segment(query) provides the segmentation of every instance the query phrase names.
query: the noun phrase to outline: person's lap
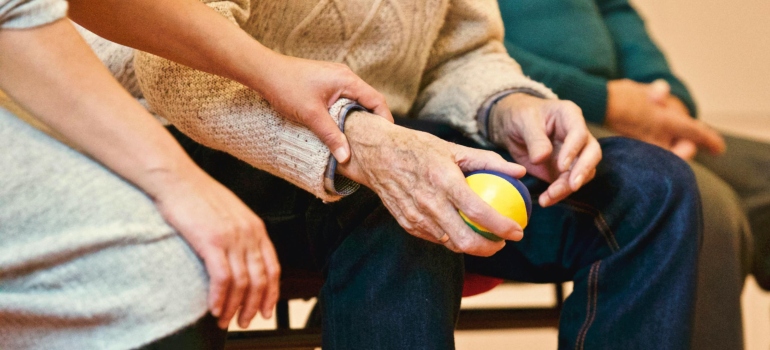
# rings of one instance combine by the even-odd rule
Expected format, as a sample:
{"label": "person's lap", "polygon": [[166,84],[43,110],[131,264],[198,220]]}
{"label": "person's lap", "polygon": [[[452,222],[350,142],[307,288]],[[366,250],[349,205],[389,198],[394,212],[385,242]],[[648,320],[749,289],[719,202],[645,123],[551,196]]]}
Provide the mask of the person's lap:
{"label": "person's lap", "polygon": [[[457,267],[458,257],[443,247],[414,238],[405,233],[383,208],[374,194],[365,188],[335,204],[325,205],[280,180],[264,180],[265,174],[238,162],[225,165],[200,156],[200,146],[190,152],[199,164],[242,197],[265,221],[283,264],[295,260],[292,256],[313,257],[314,262],[293,263],[297,266],[322,266],[327,268],[328,279],[321,297],[327,327],[344,328],[357,323],[364,331],[368,322],[362,321],[362,312],[376,329],[354,333],[376,339],[378,334],[414,334],[416,330],[389,323],[385,327],[382,320],[398,316],[400,325],[410,324],[405,315],[425,316],[409,300],[426,300],[425,293],[444,310],[429,329],[421,332],[435,337],[443,325],[443,333],[450,336],[459,301],[458,278],[463,268]],[[698,198],[684,198],[694,203],[689,207],[681,205],[682,198],[672,200],[667,205],[639,204],[639,198],[671,199],[671,195],[691,196],[695,191],[688,191],[686,186],[675,191],[650,189],[651,193],[644,193],[645,180],[634,183],[639,177],[625,180],[622,175],[616,178],[623,181],[620,187],[583,190],[587,201],[600,202],[617,216],[610,223],[621,222],[623,234],[616,236],[596,229],[597,213],[572,198],[568,206],[537,210],[527,234],[533,243],[509,243],[509,247],[492,259],[467,258],[469,268],[508,278],[543,282],[568,280],[576,277],[587,288],[607,288],[618,295],[602,293],[603,304],[622,303],[627,296],[635,293],[642,300],[629,309],[629,315],[652,304],[668,305],[676,300],[681,311],[668,311],[667,319],[654,321],[678,325],[687,333],[692,289],[687,278],[694,278],[694,256],[697,245],[697,214],[692,215]],[[631,317],[614,317],[612,323],[600,319],[591,330],[579,324],[587,319],[586,302],[597,300],[578,290],[571,299],[582,300],[582,305],[567,309],[570,328],[565,343],[576,343],[579,336],[589,344],[595,344],[593,333],[614,332],[605,325],[626,322],[627,327],[636,326]],[[628,213],[640,209],[675,209],[668,216],[687,223],[679,226],[682,232],[669,232],[667,241],[655,236],[658,227],[646,227],[644,220],[657,213]],[[650,150],[632,141],[619,139],[607,142],[609,150],[617,150],[619,157],[647,154]],[[615,254],[622,246],[625,250],[643,256],[676,260],[667,264],[641,264],[622,254]],[[648,177],[689,175],[684,166],[672,171],[671,166],[676,160],[654,162],[665,168],[660,174],[647,169]],[[361,345],[361,339],[349,336],[324,336],[343,348]],[[599,283],[599,275],[619,274],[631,280]],[[450,139],[452,131],[439,124],[434,132]],[[616,191],[625,191],[633,186],[640,192],[629,196],[619,196]],[[645,282],[635,278],[644,273],[651,273],[658,278]],[[666,291],[658,293],[648,286],[666,284]],[[443,284],[450,290],[449,294],[439,293],[435,287]],[[449,345],[446,335],[436,338],[436,344]],[[529,184],[533,190],[542,189],[543,182]],[[408,346],[410,338],[404,336],[399,346]],[[296,231],[282,238],[287,227]],[[617,262],[596,263],[607,257]],[[636,288],[625,286],[625,282],[640,284]],[[626,150],[639,147],[646,149],[630,153]],[[356,310],[354,314],[337,311],[343,309]],[[610,177],[615,170],[609,166],[606,171]],[[413,281],[430,280],[422,285]],[[595,192],[606,194],[596,199]],[[654,183],[670,185],[665,180]],[[275,205],[282,214],[275,215]],[[359,298],[365,301],[352,306]],[[227,156],[209,157],[221,160]],[[638,166],[632,171],[645,171]],[[441,264],[435,257],[444,257]],[[496,270],[484,269],[496,265]],[[634,291],[625,295],[619,291]],[[426,338],[420,344],[430,344]],[[399,304],[409,307],[395,308]]]}
{"label": "person's lap", "polygon": [[[723,155],[715,156],[701,152],[696,156],[695,161],[726,183],[736,194],[743,211],[749,222],[753,244],[748,244],[748,249],[743,247],[744,264],[748,261],[751,265],[750,271],[754,276],[759,285],[766,290],[770,290],[770,143],[747,139],[730,135],[723,135],[727,146],[726,151]],[[751,240],[743,241],[745,247]]]}
{"label": "person's lap", "polygon": [[136,347],[159,339],[195,321],[205,313],[207,281],[202,264],[189,246],[164,221],[149,198],[134,187],[89,158],[69,148],[17,119],[0,108],[0,164],[4,169],[0,174],[0,310],[0,348],[44,348],[48,349]]}
{"label": "person's lap", "polygon": [[[692,348],[709,349],[743,348],[743,333],[740,300],[744,279],[750,267],[752,259],[751,232],[745,212],[733,186],[738,181],[746,181],[739,176],[732,180],[722,172],[729,168],[728,162],[756,171],[743,150],[752,148],[739,144],[743,141],[727,136],[727,155],[717,157],[701,155],[689,163],[694,174],[702,200],[703,223],[703,241],[698,262],[698,281],[695,323]],[[616,136],[612,131],[589,123],[589,130],[598,138]],[[770,181],[765,188],[770,191]]]}
{"label": "person's lap", "polygon": [[249,165],[227,154],[203,147],[172,128],[172,133],[200,166],[237,195],[262,218],[275,247],[284,273],[293,269],[322,271],[326,280],[318,298],[323,317],[323,346],[336,349],[385,349],[406,348],[445,349],[454,347],[453,328],[459,309],[463,273],[462,256],[442,247],[407,234],[384,207],[375,193],[363,188],[335,203],[325,203],[285,181]]}

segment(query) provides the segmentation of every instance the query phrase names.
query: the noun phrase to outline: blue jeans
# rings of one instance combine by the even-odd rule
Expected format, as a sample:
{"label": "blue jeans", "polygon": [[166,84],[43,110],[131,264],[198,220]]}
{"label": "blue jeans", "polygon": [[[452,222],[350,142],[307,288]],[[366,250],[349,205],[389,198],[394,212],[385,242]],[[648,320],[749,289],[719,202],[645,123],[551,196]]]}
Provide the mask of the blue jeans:
{"label": "blue jeans", "polygon": [[[511,243],[490,259],[455,254],[441,246],[411,236],[400,227],[372,192],[364,188],[336,203],[325,204],[284,181],[253,168],[221,152],[206,149],[174,131],[178,139],[200,166],[242,198],[265,222],[284,269],[315,268],[324,270],[326,281],[318,300],[323,314],[323,345],[325,349],[454,349],[453,328],[459,311],[463,270],[511,279],[534,282],[575,281],[575,290],[565,303],[560,324],[559,348],[604,349],[630,348],[685,349],[689,347],[694,305],[696,265],[701,221],[699,197],[691,171],[684,162],[660,149],[620,137],[601,141],[605,159],[598,167],[595,179],[560,205],[549,208],[535,207],[523,241]],[[454,142],[471,142],[440,126],[438,130],[427,130]],[[535,197],[548,186],[543,182],[530,177],[525,182]]]}

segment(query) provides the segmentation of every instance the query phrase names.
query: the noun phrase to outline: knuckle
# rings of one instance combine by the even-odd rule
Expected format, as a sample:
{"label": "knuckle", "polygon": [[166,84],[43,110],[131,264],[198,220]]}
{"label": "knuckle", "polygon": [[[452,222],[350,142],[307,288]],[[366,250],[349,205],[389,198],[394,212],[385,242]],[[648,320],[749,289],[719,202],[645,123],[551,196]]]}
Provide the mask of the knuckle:
{"label": "knuckle", "polygon": [[219,285],[228,284],[232,279],[232,275],[229,270],[225,270],[215,274],[212,274],[211,278],[214,283]]}
{"label": "knuckle", "polygon": [[454,242],[456,246],[461,252],[465,252],[469,253],[473,251],[473,245],[472,245],[470,240],[465,238],[462,238],[455,241]]}
{"label": "knuckle", "polygon": [[279,267],[277,268],[268,270],[267,273],[267,277],[272,280],[276,280],[280,279],[281,273],[281,268]]}
{"label": "knuckle", "polygon": [[265,288],[267,284],[265,280],[263,279],[257,279],[253,281],[252,282],[252,286],[257,290],[261,290]]}
{"label": "knuckle", "polygon": [[412,210],[411,210],[404,213],[405,219],[414,227],[419,229],[421,227],[424,220],[424,215]]}
{"label": "knuckle", "polygon": [[242,289],[246,288],[249,284],[249,279],[247,274],[245,273],[242,273],[238,274],[234,279],[233,284],[236,289]]}

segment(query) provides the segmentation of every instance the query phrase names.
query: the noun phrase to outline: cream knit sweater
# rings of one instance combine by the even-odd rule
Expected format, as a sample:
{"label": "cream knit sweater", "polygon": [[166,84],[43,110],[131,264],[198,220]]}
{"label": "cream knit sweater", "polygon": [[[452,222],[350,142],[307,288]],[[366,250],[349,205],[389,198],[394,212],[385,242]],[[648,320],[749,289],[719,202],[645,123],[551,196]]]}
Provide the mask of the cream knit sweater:
{"label": "cream knit sweater", "polygon": [[[510,89],[525,89],[550,98],[556,97],[546,87],[523,76],[519,66],[507,54],[502,44],[503,26],[496,0],[286,0],[280,1],[236,0],[226,1],[202,0],[265,45],[281,53],[304,58],[344,63],[368,83],[384,94],[394,114],[447,122],[470,135],[478,133],[476,114],[491,96]],[[264,99],[247,87],[226,79],[198,71],[146,53],[136,53],[135,66],[141,88],[152,109],[198,142],[210,147],[225,151],[255,166],[287,180],[327,201],[337,200],[341,195],[324,187],[324,174],[330,162],[330,152],[309,130],[278,116]],[[336,119],[343,100],[333,108],[331,115]]]}

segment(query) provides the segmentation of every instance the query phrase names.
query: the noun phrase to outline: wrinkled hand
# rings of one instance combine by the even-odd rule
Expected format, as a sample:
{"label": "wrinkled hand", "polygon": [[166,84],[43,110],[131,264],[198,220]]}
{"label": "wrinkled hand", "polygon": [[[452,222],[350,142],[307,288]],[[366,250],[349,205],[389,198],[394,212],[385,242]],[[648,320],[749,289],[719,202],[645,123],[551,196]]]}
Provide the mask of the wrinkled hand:
{"label": "wrinkled hand", "polygon": [[722,153],[725,148],[725,143],[721,136],[701,121],[693,119],[684,105],[679,99],[670,94],[670,87],[665,81],[659,80],[649,84],[638,83],[627,79],[610,81],[608,85],[608,104],[605,122],[606,127],[622,135],[650,143],[671,151],[686,160],[691,159],[699,149],[704,149],[714,154]]}
{"label": "wrinkled hand", "polygon": [[393,123],[393,118],[383,95],[367,84],[343,64],[310,60],[275,54],[270,56],[270,69],[266,71],[267,76],[258,87],[258,92],[268,100],[273,108],[285,117],[310,129],[331,151],[337,161],[342,164],[348,161],[350,153],[349,145],[346,138],[329,114],[328,110],[339,98],[347,98],[353,100],[387,120]]}
{"label": "wrinkled hand", "polygon": [[504,241],[493,242],[472,231],[459,215],[458,209],[472,220],[482,225],[501,238],[511,240],[520,240],[523,235],[521,227],[514,221],[501,215],[474,193],[467,184],[463,172],[483,169],[496,170],[517,178],[525,175],[525,169],[519,165],[507,162],[496,153],[468,148],[444,141],[432,135],[400,127],[367,113],[355,112],[348,117],[345,128],[351,145],[352,155],[350,163],[338,167],[340,173],[374,190],[401,226],[412,235],[433,242],[442,243],[441,238],[446,234],[449,239],[444,245],[453,251],[482,256],[492,255],[504,246]]}
{"label": "wrinkled hand", "polygon": [[531,175],[551,183],[549,187],[539,198],[539,204],[544,207],[554,204],[570,195],[595,176],[596,167],[601,159],[601,149],[597,141],[588,130],[579,107],[572,102],[556,100],[547,100],[521,93],[516,93],[503,98],[493,107],[489,128],[490,140],[497,145],[506,148],[517,162],[525,167]]}
{"label": "wrinkled hand", "polygon": [[279,297],[280,266],[272,244],[266,232],[263,222],[231,192],[198,169],[181,178],[169,179],[170,174],[159,174],[166,179],[156,182],[168,184],[151,195],[165,220],[181,234],[203,260],[210,278],[208,305],[212,314],[219,318],[219,327],[226,329],[231,319],[240,307],[239,325],[245,328],[258,312],[268,319]]}

